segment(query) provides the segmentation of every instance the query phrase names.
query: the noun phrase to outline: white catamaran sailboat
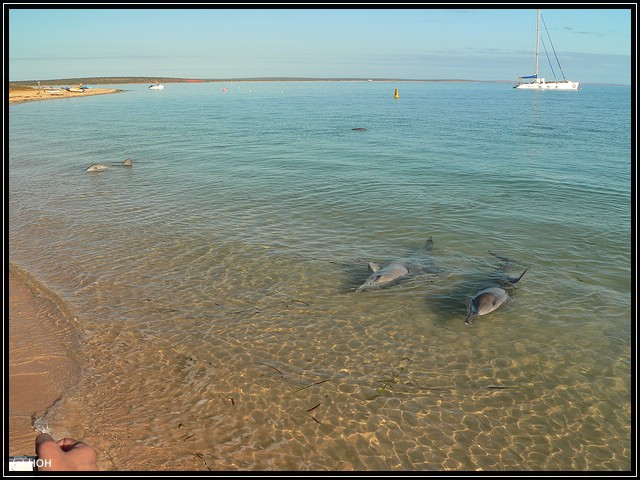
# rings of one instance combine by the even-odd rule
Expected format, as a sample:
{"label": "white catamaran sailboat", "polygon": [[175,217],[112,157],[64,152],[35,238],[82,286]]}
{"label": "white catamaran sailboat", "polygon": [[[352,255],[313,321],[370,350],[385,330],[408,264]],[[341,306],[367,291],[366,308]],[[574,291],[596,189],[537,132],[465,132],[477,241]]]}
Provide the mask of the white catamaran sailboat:
{"label": "white catamaran sailboat", "polygon": [[[539,78],[539,55],[540,33],[540,28],[541,10],[537,8],[536,52],[535,61],[535,74],[531,75],[518,77],[517,82],[514,88],[519,89],[525,89],[574,90],[578,90],[579,82],[570,81],[566,79],[556,55],[556,61],[564,79],[560,81],[547,81],[543,78]],[[553,71],[553,67],[551,67],[552,73]]]}

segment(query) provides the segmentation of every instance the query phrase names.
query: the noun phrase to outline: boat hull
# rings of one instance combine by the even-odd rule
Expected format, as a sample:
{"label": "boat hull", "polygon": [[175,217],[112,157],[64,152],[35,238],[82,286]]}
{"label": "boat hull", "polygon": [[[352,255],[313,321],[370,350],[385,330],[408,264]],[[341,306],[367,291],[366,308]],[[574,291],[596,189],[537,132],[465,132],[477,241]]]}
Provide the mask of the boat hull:
{"label": "boat hull", "polygon": [[538,82],[522,83],[515,86],[514,88],[519,89],[544,90],[563,90],[574,91],[578,90],[579,82],[567,81],[561,82]]}

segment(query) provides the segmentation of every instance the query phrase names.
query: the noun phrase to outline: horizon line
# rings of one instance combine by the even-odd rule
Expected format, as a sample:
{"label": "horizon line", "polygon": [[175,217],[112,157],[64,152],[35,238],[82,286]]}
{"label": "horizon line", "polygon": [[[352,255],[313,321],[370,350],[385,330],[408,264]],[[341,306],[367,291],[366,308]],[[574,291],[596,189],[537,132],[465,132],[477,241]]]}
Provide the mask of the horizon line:
{"label": "horizon line", "polygon": [[[40,83],[75,83],[82,81],[98,84],[116,84],[157,82],[162,81],[166,83],[203,83],[228,82],[273,81],[312,81],[317,82],[328,81],[381,82],[450,82],[481,83],[512,83],[516,80],[484,80],[453,78],[418,79],[385,77],[324,77],[272,76],[250,77],[215,78],[170,77],[151,76],[90,76],[86,77],[72,77],[55,79],[35,80],[9,80],[9,83],[19,84]],[[606,82],[591,82],[591,84],[598,85],[629,86],[631,84],[625,84]]]}

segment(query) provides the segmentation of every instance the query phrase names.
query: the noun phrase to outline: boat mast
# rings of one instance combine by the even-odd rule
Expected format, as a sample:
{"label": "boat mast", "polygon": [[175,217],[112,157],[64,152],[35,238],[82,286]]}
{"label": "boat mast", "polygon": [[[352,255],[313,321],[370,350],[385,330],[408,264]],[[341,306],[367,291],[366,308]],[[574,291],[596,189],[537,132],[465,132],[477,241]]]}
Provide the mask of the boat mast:
{"label": "boat mast", "polygon": [[538,78],[539,64],[539,49],[540,27],[540,14],[541,10],[537,8],[537,20],[536,27],[537,31],[536,36],[536,60],[535,73],[536,79]]}

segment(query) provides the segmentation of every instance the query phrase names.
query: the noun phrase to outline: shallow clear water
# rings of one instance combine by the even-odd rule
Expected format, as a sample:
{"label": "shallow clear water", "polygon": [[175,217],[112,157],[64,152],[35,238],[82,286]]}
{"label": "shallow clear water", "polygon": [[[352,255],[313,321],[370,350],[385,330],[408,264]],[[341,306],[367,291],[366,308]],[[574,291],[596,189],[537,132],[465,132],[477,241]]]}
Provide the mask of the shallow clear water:
{"label": "shallow clear water", "polygon": [[[46,418],[54,433],[80,437],[95,446],[105,467],[124,470],[627,470],[631,464],[631,191],[630,88],[585,85],[580,92],[525,92],[497,83],[257,82],[226,84],[167,84],[164,91],[149,91],[146,85],[126,85],[120,94],[16,105],[9,107],[9,260],[52,290],[72,313],[83,340],[83,379]],[[469,326],[464,324],[469,298],[499,278],[516,277],[529,267],[510,302]],[[355,293],[368,274],[367,262],[387,263],[400,257],[427,265],[426,273],[387,289]],[[90,163],[114,164],[102,173],[86,173]],[[434,239],[431,252],[423,249],[427,237]],[[130,156],[132,168],[118,165]]]}

